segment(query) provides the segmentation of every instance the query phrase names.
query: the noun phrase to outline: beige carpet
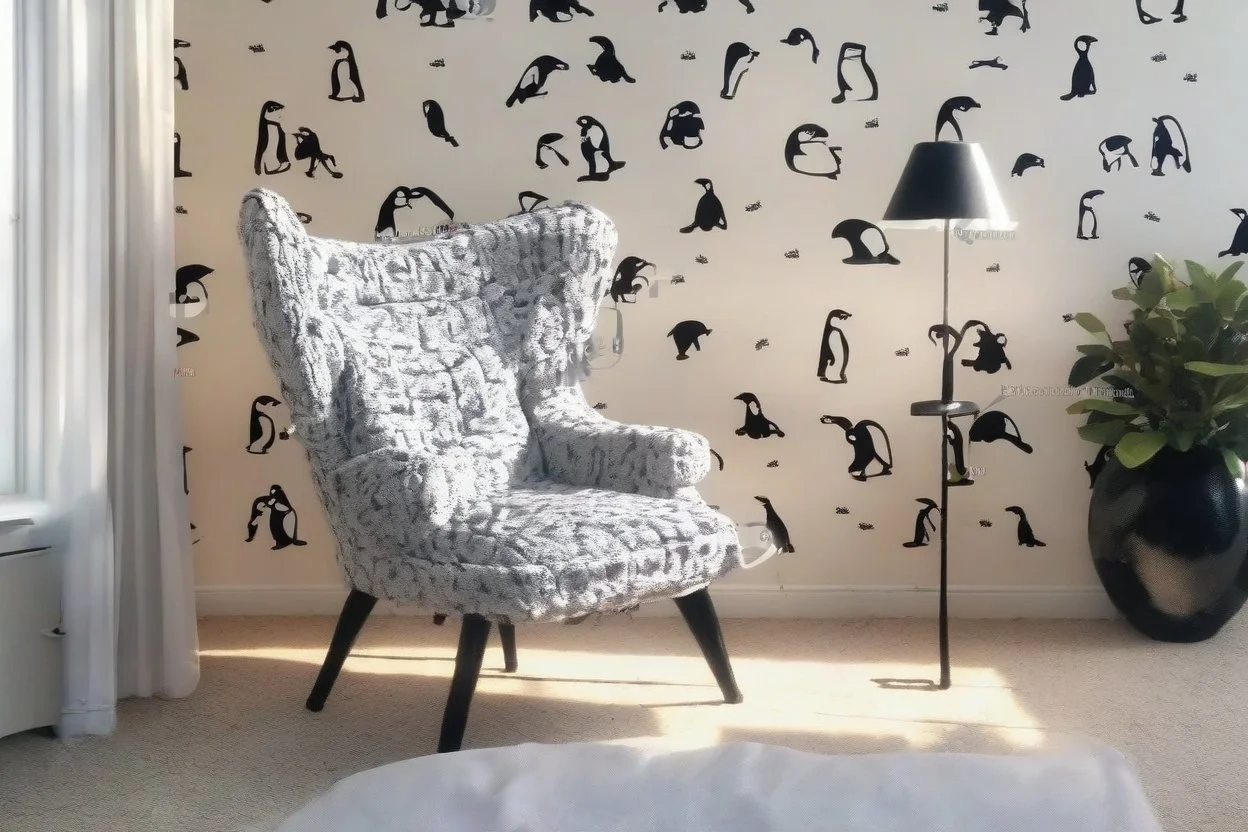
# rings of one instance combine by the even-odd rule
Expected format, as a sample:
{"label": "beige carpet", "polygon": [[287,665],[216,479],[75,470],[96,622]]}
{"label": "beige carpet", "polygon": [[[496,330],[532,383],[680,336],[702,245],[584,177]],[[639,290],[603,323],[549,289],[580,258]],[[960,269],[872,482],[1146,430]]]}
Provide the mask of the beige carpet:
{"label": "beige carpet", "polygon": [[[1166,829],[1243,832],[1248,821],[1248,618],[1241,618],[1210,643],[1166,646],[1142,640],[1118,622],[954,621],[954,689],[944,692],[890,689],[874,679],[932,677],[935,657],[934,623],[923,621],[726,621],[726,636],[746,702],[737,706],[720,706],[710,674],[679,619],[616,619],[578,625],[519,628],[520,673],[504,676],[497,641],[492,641],[466,737],[467,748],[524,742],[605,741],[688,747],[737,740],[780,744],[806,750],[853,753],[915,749],[1015,753],[1095,740],[1120,748],[1132,759]],[[124,701],[115,737],[63,743],[28,734],[0,740],[0,828],[8,832],[248,832],[266,830],[334,781],[357,771],[432,751],[452,665],[455,631],[409,616],[372,619],[323,713],[311,714],[302,707],[334,623],[326,618],[212,619],[201,621],[203,684],[188,701]]]}

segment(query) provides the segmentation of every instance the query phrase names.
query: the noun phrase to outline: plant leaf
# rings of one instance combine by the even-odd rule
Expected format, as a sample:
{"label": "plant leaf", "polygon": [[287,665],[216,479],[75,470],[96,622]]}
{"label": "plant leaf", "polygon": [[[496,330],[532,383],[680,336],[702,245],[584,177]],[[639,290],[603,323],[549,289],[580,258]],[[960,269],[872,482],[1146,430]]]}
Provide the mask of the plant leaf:
{"label": "plant leaf", "polygon": [[1130,301],[1134,300],[1137,289],[1133,286],[1115,288],[1111,294],[1114,298],[1119,300]]}
{"label": "plant leaf", "polygon": [[1136,468],[1142,466],[1154,457],[1167,443],[1166,437],[1162,433],[1150,430],[1140,432],[1128,433],[1121,438],[1115,446],[1114,453],[1115,458],[1126,468]]}
{"label": "plant leaf", "polygon": [[1221,274],[1217,276],[1217,282],[1222,285],[1230,283],[1243,265],[1245,261],[1235,261],[1224,270]]}
{"label": "plant leaf", "polygon": [[1078,433],[1081,438],[1096,445],[1115,445],[1130,431],[1130,426],[1126,421],[1119,419],[1086,424],[1078,428]]}
{"label": "plant leaf", "polygon": [[1179,330],[1177,325],[1173,318],[1160,315],[1156,315],[1151,317],[1145,322],[1145,326],[1151,331],[1164,339],[1177,340],[1180,336]]}
{"label": "plant leaf", "polygon": [[1078,359],[1073,365],[1068,378],[1068,385],[1072,387],[1079,387],[1093,380],[1115,366],[1113,362],[1094,355],[1085,355]]}
{"label": "plant leaf", "polygon": [[1136,406],[1112,399],[1092,397],[1080,400],[1067,407],[1067,413],[1076,414],[1091,411],[1103,413],[1115,416],[1134,416],[1143,415],[1143,411]]}
{"label": "plant leaf", "polygon": [[1223,318],[1228,320],[1233,318],[1241,298],[1248,290],[1244,284],[1236,281],[1232,281],[1220,287],[1215,303],[1216,308]]}
{"label": "plant leaf", "polygon": [[1229,449],[1223,449],[1222,455],[1228,471],[1234,479],[1241,479],[1244,475],[1244,469],[1242,461],[1236,453]]}
{"label": "plant leaf", "polygon": [[1166,295],[1163,300],[1167,308],[1177,312],[1186,310],[1199,303],[1195,292],[1189,288],[1181,288]]}
{"label": "plant leaf", "polygon": [[1210,302],[1216,299],[1219,292],[1219,288],[1216,278],[1212,275],[1200,264],[1189,260],[1185,262],[1193,289],[1200,300]]}
{"label": "plant leaf", "polygon": [[1076,347],[1077,350],[1084,355],[1096,356],[1110,361],[1115,360],[1114,350],[1107,346],[1100,344],[1083,344]]}
{"label": "plant leaf", "polygon": [[1108,332],[1105,326],[1095,315],[1085,312],[1080,312],[1075,315],[1075,321],[1082,327],[1089,332],[1095,334],[1104,333]]}
{"label": "plant leaf", "polygon": [[1248,375],[1248,364],[1225,364],[1201,361],[1189,361],[1183,365],[1187,370],[1207,376]]}
{"label": "plant leaf", "polygon": [[1211,409],[1211,414],[1215,417],[1227,412],[1248,407],[1248,392],[1239,392],[1215,402]]}

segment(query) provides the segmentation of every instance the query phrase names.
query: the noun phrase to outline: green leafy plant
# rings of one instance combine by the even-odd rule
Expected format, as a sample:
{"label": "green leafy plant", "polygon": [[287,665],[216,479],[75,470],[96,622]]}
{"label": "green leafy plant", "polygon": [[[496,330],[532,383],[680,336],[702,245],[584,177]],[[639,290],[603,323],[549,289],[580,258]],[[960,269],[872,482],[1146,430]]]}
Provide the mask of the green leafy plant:
{"label": "green leafy plant", "polygon": [[1078,434],[1085,440],[1101,446],[1112,446],[1118,462],[1129,469],[1144,465],[1166,446],[1183,453],[1201,444],[1220,452],[1232,476],[1241,477],[1248,447],[1248,286],[1234,277],[1244,263],[1236,261],[1218,275],[1194,261],[1185,261],[1189,282],[1182,281],[1171,264],[1158,255],[1137,284],[1114,289],[1113,297],[1134,305],[1122,339],[1114,339],[1103,322],[1088,312],[1076,314],[1076,323],[1098,338],[1097,343],[1078,345],[1081,355],[1070,370],[1068,385],[1079,388],[1099,378],[1107,387],[1106,395],[1081,399],[1066,409],[1069,414],[1087,414]]}

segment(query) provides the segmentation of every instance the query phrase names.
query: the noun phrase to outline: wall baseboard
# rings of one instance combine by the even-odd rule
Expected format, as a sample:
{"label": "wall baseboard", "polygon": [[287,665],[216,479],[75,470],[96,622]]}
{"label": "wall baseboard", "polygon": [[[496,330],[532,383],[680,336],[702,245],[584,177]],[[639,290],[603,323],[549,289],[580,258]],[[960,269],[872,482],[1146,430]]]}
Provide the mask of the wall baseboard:
{"label": "wall baseboard", "polygon": [[[859,587],[813,586],[794,587],[723,585],[714,588],[715,604],[721,618],[936,618],[938,606],[937,588],[898,586],[867,586]],[[951,586],[949,598],[950,617],[964,619],[1104,619],[1118,616],[1101,587],[1005,587]],[[282,587],[266,586],[215,586],[196,589],[197,616],[251,616],[338,615],[347,591],[339,586]],[[674,604],[654,603],[645,605],[632,614],[639,617],[669,617],[678,614]],[[375,614],[396,615],[423,615],[427,612],[380,602]]]}

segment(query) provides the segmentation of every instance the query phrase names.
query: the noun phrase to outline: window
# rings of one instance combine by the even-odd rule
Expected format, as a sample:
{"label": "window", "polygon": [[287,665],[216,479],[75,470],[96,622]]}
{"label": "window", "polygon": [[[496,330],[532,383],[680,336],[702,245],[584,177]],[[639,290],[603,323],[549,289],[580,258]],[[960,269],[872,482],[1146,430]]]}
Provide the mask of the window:
{"label": "window", "polygon": [[18,277],[17,214],[18,189],[16,180],[18,147],[17,90],[18,53],[16,36],[16,10],[14,0],[0,0],[0,55],[7,66],[0,67],[0,363],[0,497],[14,495],[25,490],[21,486],[19,464],[21,436],[19,410],[25,397],[22,393],[24,382],[20,370],[24,295],[20,290]]}

